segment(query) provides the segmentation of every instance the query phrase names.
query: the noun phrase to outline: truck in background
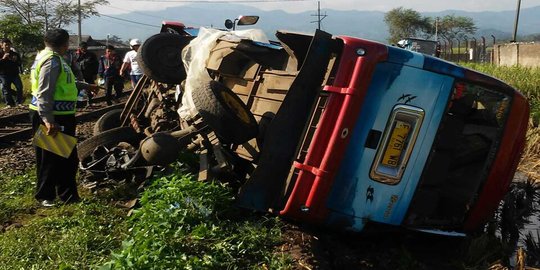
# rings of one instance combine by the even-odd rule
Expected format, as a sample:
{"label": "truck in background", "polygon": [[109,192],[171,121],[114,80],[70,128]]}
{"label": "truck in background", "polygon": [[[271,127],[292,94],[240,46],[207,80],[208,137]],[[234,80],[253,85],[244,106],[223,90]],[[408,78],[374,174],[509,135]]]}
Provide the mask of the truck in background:
{"label": "truck in background", "polygon": [[414,38],[408,38],[400,40],[397,44],[397,46],[404,49],[421,53],[432,56],[439,57],[440,53],[440,45],[437,41],[424,39]]}

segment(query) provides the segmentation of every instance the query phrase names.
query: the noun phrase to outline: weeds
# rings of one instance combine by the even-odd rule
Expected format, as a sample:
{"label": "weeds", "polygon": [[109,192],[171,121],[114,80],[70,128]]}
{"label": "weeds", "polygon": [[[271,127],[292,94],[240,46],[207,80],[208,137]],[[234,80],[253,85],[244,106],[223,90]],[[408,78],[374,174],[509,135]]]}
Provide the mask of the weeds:
{"label": "weeds", "polygon": [[144,192],[140,202],[142,207],[135,211],[130,221],[130,236],[123,242],[122,249],[101,269],[235,269],[266,268],[270,266],[273,269],[286,268],[288,258],[272,254],[272,248],[280,242],[280,227],[276,218],[263,218],[240,214],[232,205],[233,195],[226,186],[216,183],[204,183],[193,181],[190,177],[172,175],[158,179]]}
{"label": "weeds", "polygon": [[526,146],[522,155],[522,159],[519,165],[518,170],[524,172],[531,178],[535,180],[540,183],[540,127],[535,127],[531,124],[527,133],[527,142]]}
{"label": "weeds", "polygon": [[535,234],[532,232],[528,232],[528,233],[525,237],[525,245],[528,253],[527,260],[529,264],[534,265],[540,265],[540,230],[537,229]]}

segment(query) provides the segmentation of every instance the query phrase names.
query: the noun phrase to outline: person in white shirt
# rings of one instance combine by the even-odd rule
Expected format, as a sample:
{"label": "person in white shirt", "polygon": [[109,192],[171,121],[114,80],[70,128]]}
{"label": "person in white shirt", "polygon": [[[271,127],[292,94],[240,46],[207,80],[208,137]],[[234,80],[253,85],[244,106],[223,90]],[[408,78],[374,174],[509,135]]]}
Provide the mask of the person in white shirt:
{"label": "person in white shirt", "polygon": [[131,39],[130,44],[132,50],[126,53],[124,57],[122,66],[120,70],[121,77],[127,69],[130,68],[130,79],[132,84],[133,90],[138,81],[142,76],[143,73],[139,66],[137,62],[137,51],[141,44],[140,39]]}

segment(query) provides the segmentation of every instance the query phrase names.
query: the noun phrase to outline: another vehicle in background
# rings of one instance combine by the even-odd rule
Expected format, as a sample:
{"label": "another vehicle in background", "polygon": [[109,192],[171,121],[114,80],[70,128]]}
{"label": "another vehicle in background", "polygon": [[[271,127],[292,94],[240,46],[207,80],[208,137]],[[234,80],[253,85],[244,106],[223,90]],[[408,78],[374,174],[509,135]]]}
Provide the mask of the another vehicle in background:
{"label": "another vehicle in background", "polygon": [[421,53],[432,56],[439,57],[440,53],[440,45],[437,41],[425,39],[413,38],[408,38],[400,40],[397,44],[397,46],[404,49]]}

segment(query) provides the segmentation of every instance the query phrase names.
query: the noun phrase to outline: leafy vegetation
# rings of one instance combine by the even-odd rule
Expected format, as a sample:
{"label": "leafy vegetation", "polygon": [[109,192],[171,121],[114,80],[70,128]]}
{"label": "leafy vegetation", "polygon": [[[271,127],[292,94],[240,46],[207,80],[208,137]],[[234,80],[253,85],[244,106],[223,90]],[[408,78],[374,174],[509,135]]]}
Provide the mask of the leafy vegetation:
{"label": "leafy vegetation", "polygon": [[97,6],[109,4],[107,0],[90,0],[82,1],[60,0],[0,0],[0,38],[6,37],[11,39],[13,46],[21,55],[23,59],[23,66],[27,67],[33,59],[32,54],[44,47],[43,42],[43,35],[47,30],[55,28],[62,28],[76,22],[80,13],[81,19],[85,19],[94,16],[100,16],[97,10]]}
{"label": "leafy vegetation", "polygon": [[122,250],[113,255],[113,260],[106,264],[102,269],[224,269],[269,268],[274,269],[287,267],[288,259],[272,254],[272,249],[280,240],[280,227],[276,218],[255,218],[239,214],[232,206],[232,192],[223,184],[197,182],[187,176],[172,175],[157,180],[145,191],[140,201],[142,207],[136,210],[130,220],[130,236],[123,242]]}
{"label": "leafy vegetation", "polygon": [[[25,24],[23,20],[20,16],[13,14],[9,14],[4,16],[0,20],[0,37],[9,37],[15,46],[18,51],[23,52],[33,52],[39,49],[43,48],[43,39],[42,28],[40,24],[36,23],[31,23]],[[21,56],[24,58],[24,55]]]}
{"label": "leafy vegetation", "polygon": [[95,16],[99,14],[95,7],[109,3],[105,0],[98,0],[80,1],[80,7],[76,1],[64,0],[0,0],[3,10],[18,16],[23,20],[25,25],[39,24],[43,27],[44,31],[54,28],[62,28],[72,23],[76,22],[79,11],[83,19],[91,16]]}
{"label": "leafy vegetation", "polygon": [[473,19],[469,17],[452,15],[447,15],[443,17],[434,19],[437,21],[438,34],[442,38],[447,40],[451,40],[456,38],[461,39],[468,36],[468,35],[472,35],[476,32],[477,28],[474,23]]}
{"label": "leafy vegetation", "polygon": [[395,44],[397,42],[402,39],[412,37],[418,37],[429,38],[433,36],[436,32],[439,37],[446,40],[452,40],[456,38],[461,39],[475,33],[477,29],[474,22],[470,17],[451,15],[447,15],[441,18],[424,17],[417,11],[410,9],[406,9],[402,7],[398,7],[388,11],[385,15],[384,20],[388,27],[390,36],[388,39],[389,43]]}
{"label": "leafy vegetation", "polygon": [[396,43],[400,40],[404,38],[412,37],[416,37],[420,35],[430,31],[431,25],[429,18],[425,17],[422,17],[420,13],[414,10],[410,9],[406,9],[402,7],[398,7],[400,8],[395,8],[386,13],[384,19],[385,23],[388,25],[390,37],[388,39],[390,43]]}

